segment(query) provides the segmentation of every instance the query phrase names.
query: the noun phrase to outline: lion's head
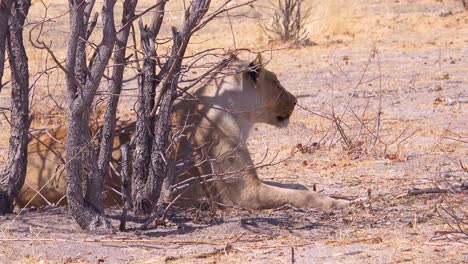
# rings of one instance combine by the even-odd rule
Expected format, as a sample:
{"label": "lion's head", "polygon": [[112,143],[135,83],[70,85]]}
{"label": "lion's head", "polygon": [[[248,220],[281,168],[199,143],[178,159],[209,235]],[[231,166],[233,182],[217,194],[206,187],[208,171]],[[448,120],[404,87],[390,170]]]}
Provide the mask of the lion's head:
{"label": "lion's head", "polygon": [[249,69],[248,74],[254,83],[254,89],[258,98],[259,105],[256,111],[255,121],[265,123],[279,127],[283,127],[287,126],[289,122],[289,118],[291,115],[297,102],[296,98],[282,86],[277,77],[276,74],[268,70],[263,67],[261,55],[258,55],[256,59],[249,64]]}
{"label": "lion's head", "polygon": [[[296,98],[281,85],[275,73],[264,68],[260,53],[253,62],[241,60],[235,57],[225,69],[213,75],[211,81],[194,92],[193,96],[203,105],[205,109],[212,109],[225,119],[227,113],[244,127],[250,129],[252,124],[259,123],[266,123],[278,127],[284,127],[288,125],[290,117],[297,102]],[[218,113],[220,109],[223,113]]]}

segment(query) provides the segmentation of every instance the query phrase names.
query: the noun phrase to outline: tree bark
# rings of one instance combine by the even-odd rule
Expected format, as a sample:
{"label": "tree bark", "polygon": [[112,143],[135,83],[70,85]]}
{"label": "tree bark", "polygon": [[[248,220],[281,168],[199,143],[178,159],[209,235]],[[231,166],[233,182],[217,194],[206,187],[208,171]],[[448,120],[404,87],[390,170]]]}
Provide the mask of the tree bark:
{"label": "tree bark", "polygon": [[117,36],[116,44],[114,50],[114,66],[111,81],[109,87],[109,97],[105,114],[101,137],[98,163],[99,173],[99,178],[103,179],[109,170],[109,163],[113,148],[113,142],[115,134],[116,118],[117,108],[122,88],[124,71],[126,64],[126,49],[131,26],[131,21],[134,16],[135,9],[138,1],[136,0],[125,0],[123,6],[123,14],[120,27],[120,30]]}
{"label": "tree bark", "polygon": [[120,147],[122,155],[122,165],[121,174],[122,188],[121,188],[123,204],[123,209],[119,228],[120,232],[125,230],[126,220],[127,211],[132,207],[131,194],[131,157],[130,153],[129,148],[130,143],[126,143]]}
{"label": "tree bark", "polygon": [[[5,54],[7,33],[9,28],[9,27],[8,23],[0,23],[0,93],[3,85],[2,80],[4,70]],[[10,16],[12,3],[13,3],[13,0],[0,0],[0,21],[8,21]]]}
{"label": "tree bark", "polygon": [[144,54],[142,74],[139,79],[139,85],[137,107],[137,116],[135,138],[134,137],[135,148],[133,158],[132,191],[134,210],[136,214],[150,215],[154,206],[154,201],[150,195],[146,192],[148,184],[153,184],[147,181],[150,169],[148,165],[151,161],[152,139],[154,130],[154,117],[151,116],[151,112],[154,106],[154,100],[156,83],[158,79],[156,75],[156,61],[153,59],[156,57],[155,44],[155,39],[158,34],[164,16],[165,0],[158,0],[158,5],[155,11],[151,27],[143,26],[140,19],[141,42]]}
{"label": "tree bark", "polygon": [[[13,209],[13,199],[20,190],[24,183],[25,179],[27,163],[27,155],[28,135],[30,122],[29,115],[29,81],[28,60],[23,43],[23,26],[31,4],[31,0],[16,0],[12,8],[9,23],[9,30],[7,37],[9,60],[11,68],[12,91],[11,120],[11,134],[9,144],[8,160],[5,168],[0,173],[0,214],[11,213]],[[2,0],[1,6],[4,4]]]}
{"label": "tree bark", "polygon": [[111,228],[110,222],[104,217],[102,198],[102,189],[103,181],[99,173],[95,151],[90,133],[89,120],[91,105],[111,55],[116,38],[113,11],[115,0],[105,0],[103,6],[103,19],[104,23],[102,40],[98,46],[88,66],[86,64],[86,53],[82,46],[86,35],[86,24],[92,9],[93,0],[87,4],[82,0],[69,0],[71,18],[70,23],[71,29],[67,54],[67,73],[68,121],[67,148],[67,196],[70,212],[82,229],[90,230],[101,230],[105,231]]}
{"label": "tree bark", "polygon": [[[174,70],[167,75],[168,81],[166,85],[168,86],[161,89],[161,101],[159,105],[159,112],[156,118],[154,128],[153,147],[151,155],[151,168],[146,187],[147,196],[155,203],[157,202],[160,196],[164,179],[167,177],[168,168],[167,159],[167,148],[169,144],[169,136],[171,129],[171,118],[172,106],[177,94],[177,88],[181,64],[181,60],[173,59],[172,63],[174,66]],[[180,33],[173,27],[173,42],[172,57],[175,59],[182,45]]]}
{"label": "tree bark", "polygon": [[[141,117],[139,128],[137,123],[137,133],[154,134],[150,144],[146,142],[151,138],[140,138],[139,145],[136,145],[135,158],[147,161],[148,157],[148,151],[150,151],[151,164],[150,168],[139,166],[133,165],[134,169],[139,170],[137,175],[134,172],[134,183],[137,182],[132,187],[134,191],[134,209],[136,213],[149,215],[155,211],[157,202],[159,198],[164,180],[168,171],[167,156],[166,150],[169,144],[169,135],[171,128],[170,117],[174,100],[177,94],[177,90],[182,61],[188,44],[192,35],[200,25],[203,17],[208,10],[210,4],[210,0],[194,0],[185,13],[183,28],[181,34],[173,27],[173,42],[171,56],[166,62],[157,78],[159,90],[159,94],[158,98],[149,104],[142,107],[141,112],[145,118],[151,119],[156,115],[155,120],[144,121]],[[154,41],[147,41],[152,39],[146,36],[156,37],[150,30],[148,34],[142,33],[142,41],[148,63],[152,67],[153,60],[150,55],[155,54],[154,49]],[[153,84],[151,92],[143,86],[141,90],[143,97],[148,97],[153,98],[155,89]],[[159,17],[154,17],[151,29],[159,29],[157,18],[163,20]],[[149,116],[147,116],[148,105],[151,105]],[[152,68],[148,68],[148,75],[152,70]],[[147,132],[148,127],[149,128],[152,133]],[[158,115],[155,114],[159,108]],[[149,164],[142,162],[142,165]],[[143,85],[147,84],[143,81]]]}

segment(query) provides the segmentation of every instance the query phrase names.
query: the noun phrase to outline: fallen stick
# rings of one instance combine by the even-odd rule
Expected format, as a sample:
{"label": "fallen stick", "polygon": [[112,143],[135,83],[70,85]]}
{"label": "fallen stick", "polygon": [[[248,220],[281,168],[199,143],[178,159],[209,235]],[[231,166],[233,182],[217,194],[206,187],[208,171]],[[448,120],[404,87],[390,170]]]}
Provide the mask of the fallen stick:
{"label": "fallen stick", "polygon": [[326,244],[337,245],[349,245],[359,243],[375,244],[379,244],[383,242],[383,239],[380,237],[374,237],[370,238],[363,238],[348,240],[331,240],[325,241]]}
{"label": "fallen stick", "polygon": [[424,189],[415,188],[408,190],[408,195],[417,195],[426,194],[443,193],[447,193],[448,191],[449,190],[438,188],[426,188]]}
{"label": "fallen stick", "polygon": [[441,235],[456,234],[464,234],[464,232],[458,230],[448,231],[441,231],[437,230],[433,233],[436,235]]}
{"label": "fallen stick", "polygon": [[291,246],[291,264],[295,264],[295,255],[294,248],[295,247]]}
{"label": "fallen stick", "polygon": [[329,195],[329,197],[336,199],[342,200],[353,201],[359,199],[359,197],[357,196],[348,196],[336,194],[332,194],[334,195]]}

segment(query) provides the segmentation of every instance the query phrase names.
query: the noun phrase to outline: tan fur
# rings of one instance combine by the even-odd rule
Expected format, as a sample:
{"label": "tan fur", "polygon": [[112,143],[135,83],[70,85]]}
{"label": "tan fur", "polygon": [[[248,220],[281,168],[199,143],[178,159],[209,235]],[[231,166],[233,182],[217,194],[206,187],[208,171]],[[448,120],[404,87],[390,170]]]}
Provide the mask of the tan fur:
{"label": "tan fur", "polygon": [[[179,191],[181,195],[179,202],[183,204],[197,204],[200,200],[207,199],[217,205],[256,209],[277,208],[288,204],[300,208],[329,208],[346,204],[346,202],[333,199],[305,189],[299,189],[291,185],[263,182],[258,177],[248,150],[246,144],[249,133],[255,123],[265,123],[278,127],[285,127],[296,103],[296,98],[280,84],[275,74],[263,68],[260,55],[254,62],[250,63],[236,59],[230,63],[228,70],[237,74],[226,75],[220,72],[214,74],[211,81],[174,106],[173,121],[175,134],[178,138],[173,161],[174,169],[177,173],[179,185],[189,185],[188,189]],[[49,202],[56,203],[65,193],[65,178],[62,167],[57,166],[60,160],[50,151],[33,141],[29,147],[29,161],[25,188],[18,199],[22,205],[29,201],[29,205],[39,206],[44,204],[44,199],[37,197],[32,199],[33,193],[26,188],[42,189],[41,193]],[[43,134],[45,144],[53,147],[57,152],[64,153],[64,147]],[[54,131],[56,139],[64,141],[65,128],[60,128]]]}
{"label": "tan fur", "polygon": [[[50,204],[64,205],[67,203],[66,194],[65,152],[65,145],[67,133],[67,126],[61,126],[56,128],[34,134],[28,146],[28,163],[25,183],[15,200],[17,207],[39,207]],[[105,206],[109,206],[120,205],[121,201],[120,195],[111,189],[120,190],[120,180],[114,173],[110,173],[105,180],[106,187],[103,198]],[[121,142],[125,143],[130,140],[130,134],[120,129],[117,134],[114,140],[114,150],[111,157],[115,160],[119,160],[121,156],[120,149]],[[119,122],[119,128],[131,127],[133,124],[126,122]]]}

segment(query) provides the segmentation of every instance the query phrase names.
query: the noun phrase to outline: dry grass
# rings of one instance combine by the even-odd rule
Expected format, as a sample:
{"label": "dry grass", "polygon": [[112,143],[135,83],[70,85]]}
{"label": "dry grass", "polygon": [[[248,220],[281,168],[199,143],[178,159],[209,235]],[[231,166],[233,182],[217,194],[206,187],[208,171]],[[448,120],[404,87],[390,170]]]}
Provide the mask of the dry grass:
{"label": "dry grass", "polygon": [[[297,108],[288,130],[273,131],[270,127],[259,126],[248,143],[255,160],[261,160],[268,150],[267,161],[277,154],[279,159],[288,157],[296,145],[311,146],[313,142],[321,143],[310,152],[299,152],[285,162],[261,169],[261,178],[314,186],[328,194],[365,197],[369,189],[374,199],[370,205],[343,213],[329,214],[310,213],[301,216],[301,222],[311,218],[324,225],[307,230],[291,227],[293,235],[270,238],[259,241],[234,244],[235,250],[217,253],[201,258],[196,256],[196,247],[177,247],[183,257],[172,261],[176,263],[209,262],[243,263],[247,260],[269,262],[290,262],[290,248],[272,249],[266,247],[289,244],[299,238],[314,242],[307,250],[325,254],[313,255],[319,261],[407,262],[424,263],[433,260],[450,263],[462,262],[463,244],[443,239],[433,241],[434,232],[451,230],[443,220],[436,217],[434,211],[440,201],[438,195],[406,196],[408,188],[439,186],[445,188],[466,178],[457,165],[458,160],[467,156],[466,104],[448,104],[448,99],[468,96],[463,89],[468,82],[466,75],[468,67],[463,56],[468,40],[468,18],[457,1],[410,0],[390,1],[339,0],[310,2],[313,7],[308,29],[310,38],[317,46],[289,49],[269,42],[257,24],[255,17],[269,12],[267,0],[260,0],[254,9],[246,8],[240,12],[230,12],[236,46],[265,51],[265,57],[271,57],[268,67],[276,72],[284,85],[296,95],[305,95],[298,101],[307,109],[330,116],[331,110],[341,114],[350,98],[350,106],[359,118],[348,111],[342,120],[345,134],[354,143],[362,142],[362,147],[370,150],[357,157],[348,152],[332,121]],[[36,113],[35,127],[54,126],[64,122],[63,108],[65,103],[63,74],[55,71],[37,81],[34,109]],[[234,48],[234,42],[231,36],[229,19],[222,18],[195,36],[191,53],[208,48]],[[53,41],[53,47],[60,59],[65,57],[68,18],[64,16],[47,25],[44,40]],[[373,149],[373,136],[362,134],[364,121],[374,133],[380,87],[383,95],[380,141]],[[28,47],[32,75],[53,64],[44,64],[45,54]],[[6,158],[9,125],[0,116],[0,165]],[[167,19],[171,25],[180,23],[182,14],[181,1],[169,1]],[[380,70],[375,58],[370,63],[364,78],[366,82],[358,87],[355,97],[350,96],[363,73],[366,63],[374,46],[378,49],[381,62]],[[30,22],[41,20],[44,11],[36,0],[30,15]],[[66,5],[50,0],[52,5],[50,17],[66,13]],[[48,260],[31,253],[29,257],[19,259],[20,263],[33,263]],[[122,108],[122,114],[131,116],[132,97],[128,96]],[[223,232],[193,233],[205,241],[212,241],[211,237]],[[0,93],[0,103],[8,101],[8,88]],[[164,258],[141,259],[141,263],[158,262]],[[327,224],[339,227],[335,233],[328,232]],[[153,2],[146,0],[141,2],[140,11]],[[169,26],[163,28],[163,36],[169,36]],[[466,199],[466,193],[451,197]],[[466,211],[466,205],[458,204],[461,209]],[[383,241],[374,243],[377,236]],[[160,52],[168,47],[160,45]],[[224,234],[227,242],[231,234]],[[290,227],[277,227],[285,231]],[[129,248],[119,245],[119,250]],[[237,16],[243,12],[248,16]]]}

